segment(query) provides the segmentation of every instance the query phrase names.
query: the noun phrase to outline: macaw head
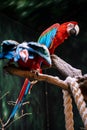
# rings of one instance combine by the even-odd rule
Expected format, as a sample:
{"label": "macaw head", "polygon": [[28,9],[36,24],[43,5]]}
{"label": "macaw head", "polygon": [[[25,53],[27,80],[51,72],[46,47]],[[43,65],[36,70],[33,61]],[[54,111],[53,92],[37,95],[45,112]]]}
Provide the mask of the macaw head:
{"label": "macaw head", "polygon": [[70,36],[74,36],[75,34],[75,36],[79,34],[79,27],[77,22],[71,21],[73,22],[69,22],[67,25],[67,32]]}
{"label": "macaw head", "polygon": [[66,22],[62,24],[61,25],[62,30],[65,29],[65,30],[69,36],[75,36],[79,34],[79,28],[78,23],[74,21],[69,21],[71,22]]}
{"label": "macaw head", "polygon": [[2,51],[5,52],[12,51],[10,50],[16,49],[16,47],[19,43],[13,40],[5,40],[1,43],[2,49]]}

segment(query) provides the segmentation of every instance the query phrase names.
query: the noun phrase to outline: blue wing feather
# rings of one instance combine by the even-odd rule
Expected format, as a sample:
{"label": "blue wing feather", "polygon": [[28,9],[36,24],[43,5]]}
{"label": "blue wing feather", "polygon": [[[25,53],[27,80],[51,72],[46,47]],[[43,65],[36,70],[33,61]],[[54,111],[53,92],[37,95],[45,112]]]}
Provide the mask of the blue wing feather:
{"label": "blue wing feather", "polygon": [[52,41],[56,34],[57,30],[57,28],[54,28],[52,29],[46,33],[40,36],[40,38],[38,40],[39,43],[42,44],[46,45],[47,47],[48,48],[49,48],[52,42]]}
{"label": "blue wing feather", "polygon": [[10,51],[6,53],[3,53],[5,52],[0,53],[0,59],[4,59],[5,58],[10,60],[11,59],[14,57],[14,51]]}
{"label": "blue wing feather", "polygon": [[[21,100],[18,101],[16,105],[15,105],[9,118],[9,120],[14,117],[16,112],[18,109],[19,108],[20,108],[26,97],[31,87],[30,80],[27,85],[26,87],[25,85],[26,88]],[[20,91],[20,93],[21,93],[21,92]],[[20,95],[20,94],[19,93],[19,95]]]}

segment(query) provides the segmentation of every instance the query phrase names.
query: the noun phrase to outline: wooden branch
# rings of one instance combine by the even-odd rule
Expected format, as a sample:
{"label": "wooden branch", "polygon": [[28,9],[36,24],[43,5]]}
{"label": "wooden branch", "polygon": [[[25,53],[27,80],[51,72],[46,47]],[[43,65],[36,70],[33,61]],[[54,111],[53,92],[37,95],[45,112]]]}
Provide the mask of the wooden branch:
{"label": "wooden branch", "polygon": [[68,77],[68,76],[73,77],[77,77],[77,82],[79,82],[79,84],[81,91],[84,96],[84,98],[87,102],[87,75],[85,74],[86,75],[82,75],[82,71],[73,67],[69,64],[67,63],[63,60],[57,56],[55,55],[50,56],[52,57],[53,64],[55,67],[63,76]]}
{"label": "wooden branch", "polygon": [[[63,60],[57,56],[55,55],[50,56],[52,57],[52,61],[54,66],[60,73],[61,75],[62,73],[63,77],[66,77],[71,76],[69,77],[81,76],[82,75],[81,70],[79,70],[75,68],[74,68]],[[65,124],[66,128],[66,130],[74,130],[74,122],[73,117],[72,102],[71,93],[65,90],[62,90],[63,94],[64,106],[65,122],[66,126]]]}
{"label": "wooden branch", "polygon": [[[10,73],[10,74],[22,77],[29,78],[31,80],[45,81],[52,84],[56,85],[58,88],[59,86],[64,89],[68,89],[68,85],[63,81],[61,80],[57,77],[51,76],[52,75],[40,74],[36,74],[31,72],[27,70],[23,70],[14,66],[8,66],[4,68],[6,72]],[[77,69],[73,67],[69,64],[67,63],[63,60],[57,56],[55,55],[50,56],[52,57],[53,66],[51,67],[55,67],[63,76],[67,77],[69,76],[73,77],[77,76],[82,78],[82,74],[81,70]]]}
{"label": "wooden branch", "polygon": [[68,88],[68,86],[66,82],[62,80],[57,77],[51,76],[52,75],[41,74],[37,73],[39,74],[36,74],[26,70],[25,71],[20,69],[16,67],[6,67],[5,70],[11,74],[23,77],[26,77],[32,80],[45,81],[52,84],[57,85],[55,86],[60,87],[67,90]]}
{"label": "wooden branch", "polygon": [[[53,63],[52,67],[55,67],[62,75],[66,77],[71,76],[71,77],[76,76],[82,76],[82,74],[81,70],[77,69],[73,67],[69,64],[57,56],[55,55],[53,55],[51,56],[52,60],[52,64]],[[18,68],[17,72],[15,72],[16,70],[15,69],[17,68],[10,66],[12,67],[9,66],[4,68],[4,69],[8,72],[12,74],[24,77],[31,77],[31,74],[28,70],[28,72],[24,70],[22,70]],[[20,71],[25,71],[24,75],[23,72],[20,74],[19,75]],[[33,76],[32,78],[34,78]]]}
{"label": "wooden branch", "polygon": [[[83,94],[85,97],[86,100],[87,98],[87,94],[83,92],[86,92],[87,90],[87,84],[86,86],[87,78],[86,78],[87,76],[83,77],[85,76],[82,76],[82,74],[81,70],[77,69],[73,67],[69,64],[57,56],[56,55],[52,55],[51,57],[52,59],[52,63],[53,63],[52,67],[54,67],[59,71],[57,72],[61,72],[59,73],[65,77],[65,78],[69,76],[74,77],[79,77],[78,80],[80,83],[81,90]],[[4,68],[7,73],[8,71],[8,73],[22,77],[29,78],[31,80],[45,81],[52,84],[57,85],[55,86],[60,87],[64,89],[68,89],[68,85],[63,81],[61,80],[57,77],[52,76],[48,75],[42,74],[37,75],[37,74],[30,72],[27,70],[20,70],[22,69],[15,67],[9,66]],[[85,79],[83,84],[82,79]],[[83,90],[85,90],[86,88],[86,91]]]}
{"label": "wooden branch", "polygon": [[77,69],[73,67],[69,64],[57,56],[55,55],[50,56],[52,57],[53,66],[64,76],[66,77],[71,76],[71,77],[78,76],[82,76],[82,74],[81,70]]}

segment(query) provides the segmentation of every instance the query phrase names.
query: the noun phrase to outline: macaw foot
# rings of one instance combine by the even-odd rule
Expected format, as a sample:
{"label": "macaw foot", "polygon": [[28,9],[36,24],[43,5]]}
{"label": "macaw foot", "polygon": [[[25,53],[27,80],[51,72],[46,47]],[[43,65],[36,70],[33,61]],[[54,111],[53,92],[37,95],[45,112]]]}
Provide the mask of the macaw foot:
{"label": "macaw foot", "polygon": [[36,80],[32,80],[34,81],[31,81],[31,85],[28,93],[30,94],[31,91],[34,84],[35,84],[39,81]]}
{"label": "macaw foot", "polygon": [[36,74],[38,76],[40,72],[40,70],[38,69],[36,70],[31,70],[31,72]]}
{"label": "macaw foot", "polygon": [[39,81],[35,80],[32,80],[34,81],[31,81],[32,86],[33,85],[37,83]]}

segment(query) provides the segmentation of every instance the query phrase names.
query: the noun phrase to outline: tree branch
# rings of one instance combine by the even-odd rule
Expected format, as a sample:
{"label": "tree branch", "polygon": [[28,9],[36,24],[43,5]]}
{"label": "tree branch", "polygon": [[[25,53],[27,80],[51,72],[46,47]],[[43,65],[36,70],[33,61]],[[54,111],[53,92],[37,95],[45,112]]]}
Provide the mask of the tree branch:
{"label": "tree branch", "polygon": [[45,81],[52,84],[56,85],[58,88],[59,86],[64,89],[68,89],[68,85],[63,81],[61,80],[57,77],[51,76],[52,75],[41,74],[37,73],[39,74],[36,74],[26,70],[25,71],[20,69],[16,67],[8,67],[4,69],[11,74],[23,77],[26,77],[32,80]]}
{"label": "tree branch", "polygon": [[[68,86],[66,82],[60,79],[56,76],[57,77],[53,76],[44,74],[39,74],[38,72],[38,74],[31,72],[27,70],[23,70],[14,66],[8,66],[4,68],[6,72],[10,73],[10,74],[22,77],[29,78],[31,80],[45,81],[52,84],[57,85],[55,86],[60,87],[67,90],[68,88]],[[84,83],[86,83],[87,81],[87,76],[82,76],[82,74],[81,70],[77,69],[73,67],[69,64],[67,63],[63,60],[57,56],[55,55],[53,55],[51,56],[53,64],[52,67],[55,67],[63,76],[67,77],[69,76],[74,77],[78,77],[77,80],[80,84],[81,87],[83,88],[84,85],[82,81],[83,81],[84,78]]]}
{"label": "tree branch", "polygon": [[73,67],[69,64],[60,58],[56,55],[52,55],[51,57],[52,59],[53,65],[62,75],[66,77],[71,76],[71,77],[78,76],[82,76],[82,74],[81,70],[77,69]]}

